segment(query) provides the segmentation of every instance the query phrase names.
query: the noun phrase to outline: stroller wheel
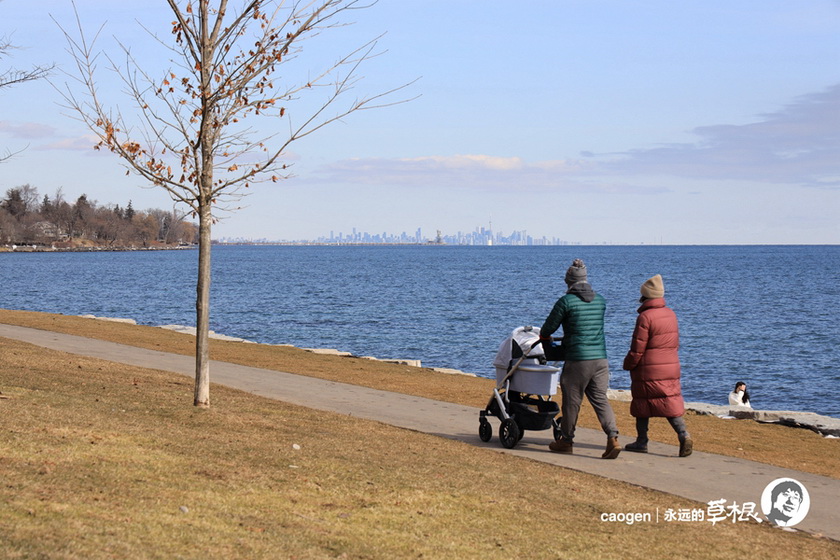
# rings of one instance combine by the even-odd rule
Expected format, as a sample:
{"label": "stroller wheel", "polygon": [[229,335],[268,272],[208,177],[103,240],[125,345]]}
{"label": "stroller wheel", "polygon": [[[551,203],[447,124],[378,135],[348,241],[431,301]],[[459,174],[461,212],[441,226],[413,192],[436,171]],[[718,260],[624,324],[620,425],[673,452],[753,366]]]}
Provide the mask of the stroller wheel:
{"label": "stroller wheel", "polygon": [[513,448],[519,442],[521,431],[518,425],[513,418],[509,418],[503,421],[499,429],[499,438],[503,446],[508,449]]}
{"label": "stroller wheel", "polygon": [[479,436],[482,442],[489,442],[492,437],[492,427],[490,423],[486,419],[482,418],[480,421],[479,430]]}

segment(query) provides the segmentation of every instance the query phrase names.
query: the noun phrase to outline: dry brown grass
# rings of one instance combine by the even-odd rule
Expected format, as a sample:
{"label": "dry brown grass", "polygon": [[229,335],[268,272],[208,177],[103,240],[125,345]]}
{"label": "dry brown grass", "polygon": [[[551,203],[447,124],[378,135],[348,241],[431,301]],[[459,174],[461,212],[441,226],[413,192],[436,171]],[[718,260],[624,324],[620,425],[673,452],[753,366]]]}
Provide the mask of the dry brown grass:
{"label": "dry brown grass", "polygon": [[[335,414],[322,413],[213,385],[214,407],[208,410],[191,407],[192,382],[182,376],[60,353],[0,338],[0,391],[9,398],[0,400],[0,556],[7,558],[97,559],[102,558],[503,558],[730,558],[744,556],[788,559],[790,550],[814,560],[838,558],[840,543],[754,524],[625,524],[600,522],[601,512],[635,512],[698,507],[688,500],[448,440]],[[163,345],[173,334],[158,330]]]}
{"label": "dry brown grass", "polygon": [[[211,358],[218,360],[283,371],[415,395],[482,408],[486,404],[494,383],[486,379],[436,373],[431,370],[362,359],[313,354],[297,348],[212,340]],[[716,417],[689,413],[686,417],[697,450],[742,458],[840,479],[840,440],[825,439],[812,431],[750,421],[723,420]],[[194,353],[194,337],[157,328],[70,316],[18,311],[0,310],[0,322],[75,334],[164,351],[190,355]],[[613,402],[619,428],[625,436],[633,434],[635,423],[629,412],[629,403]],[[667,422],[654,420],[651,424],[650,439],[676,445],[676,437]],[[591,407],[583,406],[580,423],[584,427],[600,429]]]}

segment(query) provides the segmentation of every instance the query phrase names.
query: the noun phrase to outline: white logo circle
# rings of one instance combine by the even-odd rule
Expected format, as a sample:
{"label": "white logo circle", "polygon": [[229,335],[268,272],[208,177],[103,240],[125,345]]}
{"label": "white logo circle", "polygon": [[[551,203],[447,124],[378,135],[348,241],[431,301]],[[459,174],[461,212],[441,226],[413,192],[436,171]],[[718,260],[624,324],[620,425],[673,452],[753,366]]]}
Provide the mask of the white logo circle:
{"label": "white logo circle", "polygon": [[806,516],[810,507],[810,496],[804,485],[792,478],[778,478],[766,486],[761,497],[761,505],[762,511],[768,520],[781,527],[793,527],[802,521]]}

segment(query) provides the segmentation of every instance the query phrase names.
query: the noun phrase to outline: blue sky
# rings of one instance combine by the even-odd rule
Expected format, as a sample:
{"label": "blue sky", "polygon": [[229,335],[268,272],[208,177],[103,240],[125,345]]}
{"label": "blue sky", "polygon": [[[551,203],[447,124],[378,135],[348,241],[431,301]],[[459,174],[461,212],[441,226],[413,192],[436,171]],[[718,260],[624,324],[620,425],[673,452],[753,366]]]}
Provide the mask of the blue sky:
{"label": "blue sky", "polygon": [[[307,45],[298,71],[308,71],[385,32],[378,44],[385,52],[363,67],[355,95],[377,93],[420,78],[401,95],[418,98],[404,104],[355,114],[293,145],[288,155],[295,177],[284,182],[256,185],[240,210],[228,214],[215,226],[214,237],[304,239],[357,229],[377,233],[470,231],[482,225],[507,234],[514,230],[581,243],[840,243],[840,0],[643,1],[605,0],[380,0],[374,7],[353,13],[354,25],[324,34]],[[172,207],[168,194],[126,174],[115,155],[93,151],[90,134],[60,106],[61,99],[47,82],[34,82],[0,91],[0,152],[26,150],[0,166],[0,193],[28,182],[46,195],[61,187],[67,199],[84,193],[101,204],[129,202],[137,209]],[[36,11],[29,0],[1,0],[0,32],[20,48],[0,62],[0,70],[50,62],[71,70],[63,36],[52,18],[73,28],[70,0],[38,0]],[[111,0],[76,0],[84,28],[91,33],[106,22],[99,47],[113,53],[115,36],[143,53],[151,40],[139,24],[165,30],[172,18],[163,0],[134,3],[130,12]],[[102,72],[102,88],[108,93],[110,76]],[[155,71],[165,70],[159,59],[149,62]]]}

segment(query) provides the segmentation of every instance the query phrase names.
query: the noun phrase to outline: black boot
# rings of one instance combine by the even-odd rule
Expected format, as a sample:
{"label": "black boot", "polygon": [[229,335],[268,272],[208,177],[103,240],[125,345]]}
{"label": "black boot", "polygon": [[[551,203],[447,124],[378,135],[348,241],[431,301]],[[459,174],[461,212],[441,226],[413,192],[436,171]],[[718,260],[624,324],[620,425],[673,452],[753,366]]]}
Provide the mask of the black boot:
{"label": "black boot", "polygon": [[643,443],[638,440],[636,441],[625,445],[624,449],[628,451],[639,453],[648,453],[647,443]]}

